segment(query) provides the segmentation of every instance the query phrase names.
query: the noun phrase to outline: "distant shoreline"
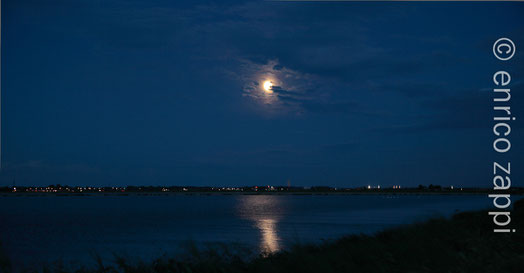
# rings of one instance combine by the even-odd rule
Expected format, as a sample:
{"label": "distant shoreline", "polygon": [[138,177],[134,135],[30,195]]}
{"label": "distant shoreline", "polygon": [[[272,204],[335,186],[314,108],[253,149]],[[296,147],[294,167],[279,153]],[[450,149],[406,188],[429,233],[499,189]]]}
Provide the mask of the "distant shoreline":
{"label": "distant shoreline", "polygon": [[[374,186],[347,188],[341,188],[326,186],[301,187],[297,186],[253,186],[231,187],[189,186],[124,186],[120,187],[98,186],[71,186],[58,184],[44,187],[24,186],[0,187],[0,196],[126,196],[130,195],[135,196],[208,195],[485,195],[493,193],[493,189],[483,188],[443,187],[439,185],[435,185],[399,188],[401,186],[386,187]],[[516,187],[508,191],[507,194],[520,195],[524,195],[524,188]]]}
{"label": "distant shoreline", "polygon": [[[179,192],[128,192],[124,193],[112,192],[105,193],[101,192],[75,193],[39,193],[26,192],[4,193],[0,193],[0,197],[13,197],[17,196],[22,197],[32,196],[30,197],[49,196],[63,197],[70,196],[87,196],[85,197],[94,196],[192,196],[196,195],[201,196],[216,196],[239,195],[271,195],[286,196],[327,195],[337,196],[338,195],[407,195],[485,195],[489,193],[488,191],[466,191],[444,192],[411,192],[407,191],[403,192],[373,191],[363,191],[359,192],[355,191],[353,192],[257,192]],[[523,191],[517,191],[510,194],[514,195],[524,195]]]}

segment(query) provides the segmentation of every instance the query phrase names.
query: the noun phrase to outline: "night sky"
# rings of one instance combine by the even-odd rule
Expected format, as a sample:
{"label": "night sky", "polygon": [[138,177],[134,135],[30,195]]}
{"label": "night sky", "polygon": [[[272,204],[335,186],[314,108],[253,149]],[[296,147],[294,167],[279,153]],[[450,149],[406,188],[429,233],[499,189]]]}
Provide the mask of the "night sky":
{"label": "night sky", "polygon": [[[360,186],[369,184],[413,186],[424,184],[491,187],[493,159],[512,159],[514,187],[524,176],[517,171],[524,165],[524,129],[518,119],[524,119],[524,3],[332,3],[195,1],[3,0],[2,9],[2,165],[0,185],[46,185],[51,184],[86,185],[286,185],[289,179],[292,185]],[[502,157],[493,153],[492,76],[502,68],[512,74],[512,114],[518,118],[512,125],[512,151]],[[510,37],[518,47],[512,61],[500,62],[492,54],[492,43],[500,37]],[[271,92],[264,92],[262,85],[266,79],[274,83]]]}

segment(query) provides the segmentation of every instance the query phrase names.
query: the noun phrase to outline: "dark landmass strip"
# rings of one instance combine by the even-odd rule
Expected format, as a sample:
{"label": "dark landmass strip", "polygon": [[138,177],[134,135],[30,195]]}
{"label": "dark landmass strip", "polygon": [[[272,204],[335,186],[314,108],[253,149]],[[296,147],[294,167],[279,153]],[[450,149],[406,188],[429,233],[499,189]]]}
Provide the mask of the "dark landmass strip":
{"label": "dark landmass strip", "polygon": [[[241,250],[236,250],[234,245],[225,245],[219,248],[198,249],[195,247],[186,254],[176,257],[162,257],[146,262],[135,259],[116,256],[112,261],[103,261],[99,258],[96,267],[83,267],[72,269],[58,263],[28,272],[64,273],[69,272],[182,272],[219,273],[261,272],[282,273],[286,272],[317,273],[334,273],[421,272],[440,273],[444,272],[499,273],[521,272],[524,263],[524,211],[524,199],[514,203],[511,225],[518,231],[514,233],[493,233],[493,221],[486,211],[458,213],[450,219],[441,218],[382,231],[371,236],[365,235],[350,235],[337,240],[316,244],[295,245],[289,249],[275,253],[264,253],[247,260],[246,253]],[[0,272],[12,273],[10,261],[0,252]]]}
{"label": "dark landmass strip", "polygon": [[[20,186],[0,187],[0,194],[5,196],[14,194],[21,195],[29,194],[36,195],[40,194],[71,195],[81,196],[86,195],[100,194],[105,195],[158,195],[181,194],[290,194],[298,195],[303,194],[485,194],[492,193],[494,189],[479,188],[443,187],[439,185],[420,186],[413,188],[402,188],[398,186],[383,188],[379,186],[370,186],[350,188],[340,188],[324,186],[302,187],[278,186],[255,186],[233,187],[210,187],[188,186],[137,186],[115,187],[78,186],[56,185],[50,185],[45,187],[27,186]],[[520,187],[514,187],[505,191],[505,194],[513,194],[520,195],[524,194],[524,188]]]}

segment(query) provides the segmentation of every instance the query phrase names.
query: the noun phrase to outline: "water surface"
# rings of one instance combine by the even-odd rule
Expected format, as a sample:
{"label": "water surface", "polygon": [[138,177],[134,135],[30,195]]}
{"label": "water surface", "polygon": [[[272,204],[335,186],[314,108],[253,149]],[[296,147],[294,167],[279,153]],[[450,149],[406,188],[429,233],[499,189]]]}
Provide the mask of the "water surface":
{"label": "water surface", "polygon": [[337,238],[347,234],[376,232],[385,228],[424,220],[431,217],[449,216],[458,211],[484,209],[490,207],[490,201],[486,196],[464,195],[180,195],[158,196],[8,196],[0,197],[0,239],[4,248],[15,265],[36,265],[60,259],[67,263],[76,262],[83,264],[87,261],[93,262],[93,254],[97,253],[103,257],[112,257],[112,252],[147,259],[164,254],[177,254],[189,240],[195,244],[232,243],[239,244],[257,251],[275,251],[288,247],[294,243],[315,242]]}

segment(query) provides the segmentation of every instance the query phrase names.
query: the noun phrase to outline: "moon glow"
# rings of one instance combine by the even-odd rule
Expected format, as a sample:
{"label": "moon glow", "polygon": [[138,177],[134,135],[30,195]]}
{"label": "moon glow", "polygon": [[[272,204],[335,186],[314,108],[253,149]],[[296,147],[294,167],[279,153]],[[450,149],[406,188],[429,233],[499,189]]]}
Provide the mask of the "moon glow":
{"label": "moon glow", "polygon": [[264,80],[263,87],[263,88],[266,92],[271,93],[272,91],[273,83],[271,81],[267,80],[265,82]]}

